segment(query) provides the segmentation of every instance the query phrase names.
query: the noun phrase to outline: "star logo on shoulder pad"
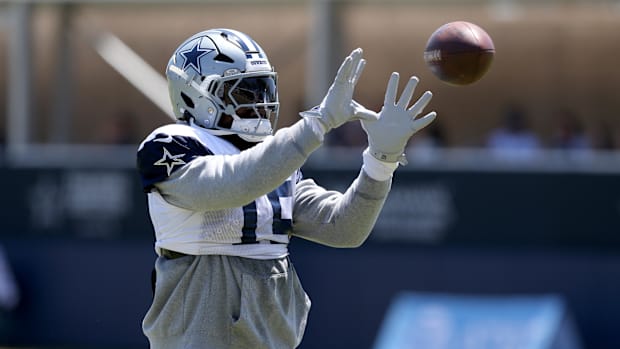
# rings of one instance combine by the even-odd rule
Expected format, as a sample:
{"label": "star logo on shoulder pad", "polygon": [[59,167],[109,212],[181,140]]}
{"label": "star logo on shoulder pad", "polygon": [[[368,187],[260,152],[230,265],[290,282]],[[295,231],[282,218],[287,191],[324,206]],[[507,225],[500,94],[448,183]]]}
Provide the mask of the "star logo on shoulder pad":
{"label": "star logo on shoulder pad", "polygon": [[203,39],[199,38],[190,49],[184,51],[180,51],[179,54],[184,57],[183,70],[187,70],[188,67],[192,67],[200,74],[202,74],[200,66],[200,58],[205,55],[215,50],[208,48],[201,48],[200,45]]}
{"label": "star logo on shoulder pad", "polygon": [[163,157],[154,163],[155,166],[166,166],[167,174],[169,177],[174,167],[178,165],[183,165],[187,163],[181,159],[181,158],[187,154],[183,154],[173,155],[163,146]]}

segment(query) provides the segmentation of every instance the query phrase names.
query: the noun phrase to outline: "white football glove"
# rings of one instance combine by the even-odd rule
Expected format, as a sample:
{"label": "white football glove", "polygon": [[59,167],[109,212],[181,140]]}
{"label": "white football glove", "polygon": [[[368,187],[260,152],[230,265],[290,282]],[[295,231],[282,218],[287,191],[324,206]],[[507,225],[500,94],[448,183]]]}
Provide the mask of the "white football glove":
{"label": "white football glove", "polygon": [[426,91],[409,109],[408,106],[412,98],[419,79],[415,76],[410,78],[397,103],[396,98],[399,81],[399,73],[393,72],[390,78],[386,91],[383,108],[378,114],[354,102],[356,117],[362,119],[362,126],[368,136],[369,151],[372,156],[381,161],[394,163],[398,162],[403,165],[407,164],[404,149],[409,140],[414,134],[428,125],[436,118],[436,112],[430,112],[420,118],[416,118],[432,99],[432,92]]}
{"label": "white football glove", "polygon": [[[355,106],[352,102],[352,98],[355,86],[359,80],[366,62],[362,57],[363,52],[361,48],[357,48],[343,61],[336,75],[335,79],[321,103],[321,104],[309,110],[298,113],[303,117],[313,117],[317,119],[323,127],[323,131],[326,132],[341,125],[350,120],[354,117],[356,111]],[[361,115],[366,117],[366,114]]]}

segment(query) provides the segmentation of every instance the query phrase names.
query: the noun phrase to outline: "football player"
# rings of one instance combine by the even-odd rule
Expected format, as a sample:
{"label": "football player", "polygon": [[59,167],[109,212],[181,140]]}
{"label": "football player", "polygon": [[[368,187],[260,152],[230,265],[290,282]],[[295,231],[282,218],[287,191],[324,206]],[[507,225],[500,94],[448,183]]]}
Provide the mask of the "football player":
{"label": "football player", "polygon": [[[409,138],[436,118],[433,112],[417,118],[432,96],[428,91],[409,108],[418,79],[413,76],[397,102],[398,74],[394,73],[389,82],[382,111],[376,114],[351,99],[365,64],[361,49],[356,49],[345,59],[320,106],[302,113],[299,121],[274,133],[279,109],[276,74],[262,48],[246,34],[231,29],[212,29],[195,34],[183,42],[173,54],[166,68],[170,97],[178,123],[158,127],[141,143],[137,155],[137,163],[155,234],[155,250],[158,256],[155,265],[154,299],[143,321],[143,330],[153,349],[192,348],[295,348],[302,341],[311,301],[304,291],[289,257],[287,246],[292,236],[335,247],[359,247],[370,234],[390,189],[392,174],[402,160],[404,148]],[[324,189],[309,178],[303,178],[300,169],[310,154],[321,145],[327,132],[353,119],[362,121],[370,145],[363,155],[363,165],[357,177],[344,193]]]}

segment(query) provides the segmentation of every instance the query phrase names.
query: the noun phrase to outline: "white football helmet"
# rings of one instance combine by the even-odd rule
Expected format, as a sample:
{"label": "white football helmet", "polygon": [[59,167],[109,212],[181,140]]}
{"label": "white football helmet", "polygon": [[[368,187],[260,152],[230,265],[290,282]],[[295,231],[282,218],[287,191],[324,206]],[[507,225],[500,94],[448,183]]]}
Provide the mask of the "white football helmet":
{"label": "white football helmet", "polygon": [[256,42],[247,35],[238,31],[227,29],[212,29],[195,34],[180,45],[169,60],[166,70],[170,96],[177,119],[186,121],[193,125],[202,127],[217,135],[236,134],[246,141],[257,142],[272,134],[277,122],[279,107],[277,87],[277,76],[264,51]]}

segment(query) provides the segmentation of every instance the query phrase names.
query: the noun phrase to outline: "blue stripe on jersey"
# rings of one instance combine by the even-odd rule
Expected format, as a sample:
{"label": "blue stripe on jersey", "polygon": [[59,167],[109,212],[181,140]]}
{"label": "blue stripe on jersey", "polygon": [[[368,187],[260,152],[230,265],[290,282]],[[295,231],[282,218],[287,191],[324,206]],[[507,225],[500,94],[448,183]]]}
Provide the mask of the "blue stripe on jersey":
{"label": "blue stripe on jersey", "polygon": [[283,234],[281,223],[281,205],[279,201],[279,197],[276,191],[273,191],[267,194],[272,207],[273,215],[273,219],[272,228],[273,234]]}
{"label": "blue stripe on jersey", "polygon": [[256,233],[257,223],[257,206],[255,201],[252,202],[244,206],[243,205],[244,220],[244,224],[242,230],[241,244],[246,244],[257,243]]}
{"label": "blue stripe on jersey", "polygon": [[281,197],[291,197],[293,196],[292,187],[292,181],[289,179],[279,187],[276,190],[277,194]]}
{"label": "blue stripe on jersey", "polygon": [[[283,197],[292,197],[292,184],[291,180],[288,180],[275,190],[267,194],[267,196],[272,207],[273,214],[272,225],[272,230],[273,234],[279,234],[284,235],[289,233],[292,228],[292,219],[288,218],[282,218],[282,210],[280,200]],[[242,207],[244,218],[244,223],[242,229],[242,235],[240,244],[250,244],[258,242],[256,234],[257,223],[258,217],[256,200]]]}
{"label": "blue stripe on jersey", "polygon": [[274,191],[270,192],[268,195],[269,200],[271,204],[273,212],[273,221],[272,228],[273,234],[288,234],[292,228],[292,220],[287,218],[287,219],[282,218],[280,198],[283,197],[292,197],[292,185],[290,180],[288,180],[284,183]]}

